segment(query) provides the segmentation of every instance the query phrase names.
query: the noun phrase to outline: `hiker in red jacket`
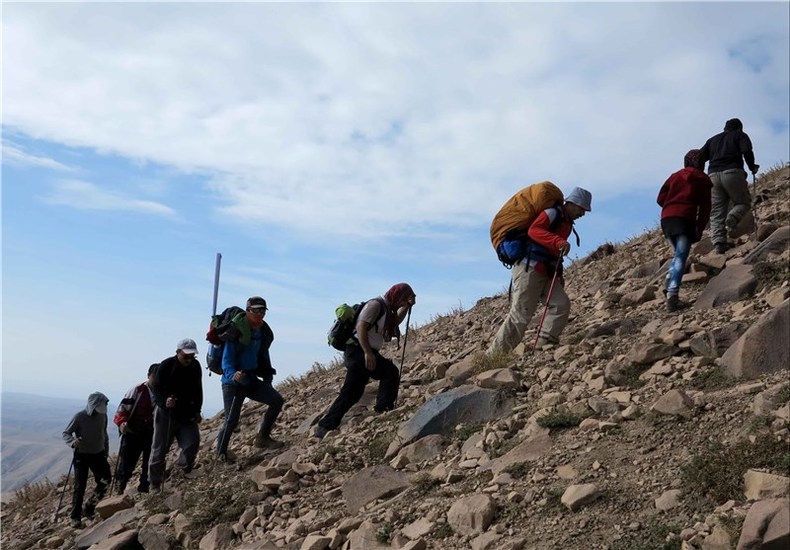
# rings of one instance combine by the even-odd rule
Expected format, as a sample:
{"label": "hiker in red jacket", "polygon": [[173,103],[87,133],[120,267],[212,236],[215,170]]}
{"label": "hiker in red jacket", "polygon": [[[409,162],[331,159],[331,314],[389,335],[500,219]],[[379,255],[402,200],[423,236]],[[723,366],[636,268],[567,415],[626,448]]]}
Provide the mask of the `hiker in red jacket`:
{"label": "hiker in red jacket", "polygon": [[118,457],[120,461],[120,468],[118,474],[119,493],[123,494],[127,484],[132,476],[138,460],[142,454],[142,467],[137,492],[144,493],[149,492],[148,468],[153,436],[153,393],[151,387],[154,381],[154,376],[157,364],[152,364],[148,370],[146,381],[132,388],[125,394],[118,407],[113,421],[118,427],[122,437]]}
{"label": "hiker in red jacket", "polygon": [[[528,232],[527,256],[512,267],[512,299],[510,309],[488,350],[488,354],[511,351],[522,339],[528,324],[537,307],[539,300],[548,301],[548,312],[540,331],[539,346],[558,343],[560,335],[567,323],[570,310],[570,301],[563,288],[561,258],[570,252],[570,244],[567,239],[572,230],[574,221],[591,211],[591,192],[577,187],[565,199],[564,204],[549,208],[540,213],[530,226]],[[549,298],[548,293],[555,271],[559,269],[557,281]]]}
{"label": "hiker in red jacket", "polygon": [[661,222],[662,231],[674,248],[674,256],[669,267],[666,290],[668,312],[675,312],[690,305],[679,300],[679,290],[691,244],[699,241],[709,220],[711,209],[711,197],[712,181],[706,174],[697,168],[700,151],[692,148],[684,157],[684,168],[672,174],[663,185],[657,197],[657,203],[662,207]]}

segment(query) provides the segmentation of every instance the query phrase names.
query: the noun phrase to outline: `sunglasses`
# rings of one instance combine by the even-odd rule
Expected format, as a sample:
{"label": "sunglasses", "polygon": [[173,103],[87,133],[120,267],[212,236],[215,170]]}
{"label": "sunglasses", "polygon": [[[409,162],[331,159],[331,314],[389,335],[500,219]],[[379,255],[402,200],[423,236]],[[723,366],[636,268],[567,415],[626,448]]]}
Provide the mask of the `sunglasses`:
{"label": "sunglasses", "polygon": [[247,310],[256,314],[261,315],[265,314],[266,310],[266,308],[250,308]]}

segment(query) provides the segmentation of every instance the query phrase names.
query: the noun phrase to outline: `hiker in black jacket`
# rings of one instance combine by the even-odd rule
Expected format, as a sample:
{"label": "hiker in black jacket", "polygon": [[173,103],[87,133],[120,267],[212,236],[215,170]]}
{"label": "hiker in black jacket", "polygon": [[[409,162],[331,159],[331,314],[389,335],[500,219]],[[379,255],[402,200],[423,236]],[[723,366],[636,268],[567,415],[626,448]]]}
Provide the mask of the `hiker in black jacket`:
{"label": "hiker in black jacket", "polygon": [[759,170],[759,165],[755,164],[755,159],[750,138],[743,130],[742,122],[736,118],[726,121],[724,131],[710,138],[700,150],[696,165],[700,170],[704,169],[705,163],[709,161],[708,172],[713,185],[711,196],[712,210],[710,219],[711,239],[717,252],[723,253],[730,248],[728,241],[728,232],[733,232],[750,209],[751,199],[748,187],[747,175],[744,169],[744,160],[754,176]]}
{"label": "hiker in black jacket", "polygon": [[149,468],[149,479],[151,491],[160,492],[165,473],[165,457],[174,439],[176,439],[181,450],[176,465],[187,474],[193,469],[200,442],[200,435],[198,425],[202,419],[201,414],[203,400],[201,367],[195,356],[198,350],[195,341],[187,338],[178,342],[176,355],[162,361],[156,371],[152,388],[154,399],[154,433]]}

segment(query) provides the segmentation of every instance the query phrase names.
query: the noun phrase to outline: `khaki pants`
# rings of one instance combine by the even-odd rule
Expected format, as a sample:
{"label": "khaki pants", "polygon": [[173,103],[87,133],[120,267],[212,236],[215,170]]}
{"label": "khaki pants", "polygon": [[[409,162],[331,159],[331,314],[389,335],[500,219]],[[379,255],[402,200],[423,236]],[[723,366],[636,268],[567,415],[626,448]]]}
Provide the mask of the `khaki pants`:
{"label": "khaki pants", "polygon": [[[539,301],[545,303],[551,283],[551,278],[533,268],[528,269],[523,261],[513,267],[512,272],[512,291],[511,306],[506,318],[497,333],[488,351],[489,354],[497,352],[509,352],[520,343],[531,318],[535,312]],[[539,336],[555,343],[559,341],[559,337],[567,323],[570,310],[570,301],[558,279],[555,283],[549,303],[547,314]]]}

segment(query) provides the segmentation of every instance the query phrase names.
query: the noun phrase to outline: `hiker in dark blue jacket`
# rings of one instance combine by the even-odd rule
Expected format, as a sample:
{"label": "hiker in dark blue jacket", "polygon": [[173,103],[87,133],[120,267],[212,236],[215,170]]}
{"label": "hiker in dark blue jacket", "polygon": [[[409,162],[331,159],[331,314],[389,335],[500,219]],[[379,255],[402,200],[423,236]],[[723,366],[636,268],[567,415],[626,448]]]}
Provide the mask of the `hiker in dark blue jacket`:
{"label": "hiker in dark blue jacket", "polygon": [[217,454],[222,460],[233,462],[233,456],[227,452],[232,434],[238,423],[243,403],[246,398],[268,405],[267,409],[261,420],[254,444],[257,448],[274,449],[282,447],[283,443],[271,438],[271,431],[284,403],[284,399],[272,385],[273,376],[276,372],[271,363],[269,349],[274,337],[272,330],[264,320],[267,309],[266,301],[261,297],[255,295],[246,301],[246,316],[241,320],[248,324],[250,330],[243,329],[238,340],[225,342],[222,359],[223,375],[221,379],[225,417],[225,422],[217,437]]}
{"label": "hiker in dark blue jacket", "polygon": [[62,434],[63,440],[74,449],[74,462],[75,482],[71,515],[71,527],[82,528],[83,503],[89,472],[92,472],[96,481],[96,489],[84,507],[84,516],[89,519],[93,517],[96,505],[104,496],[111,482],[112,475],[108,461],[109,447],[107,410],[108,398],[100,392],[94,392],[89,396],[86,408],[75,415]]}

